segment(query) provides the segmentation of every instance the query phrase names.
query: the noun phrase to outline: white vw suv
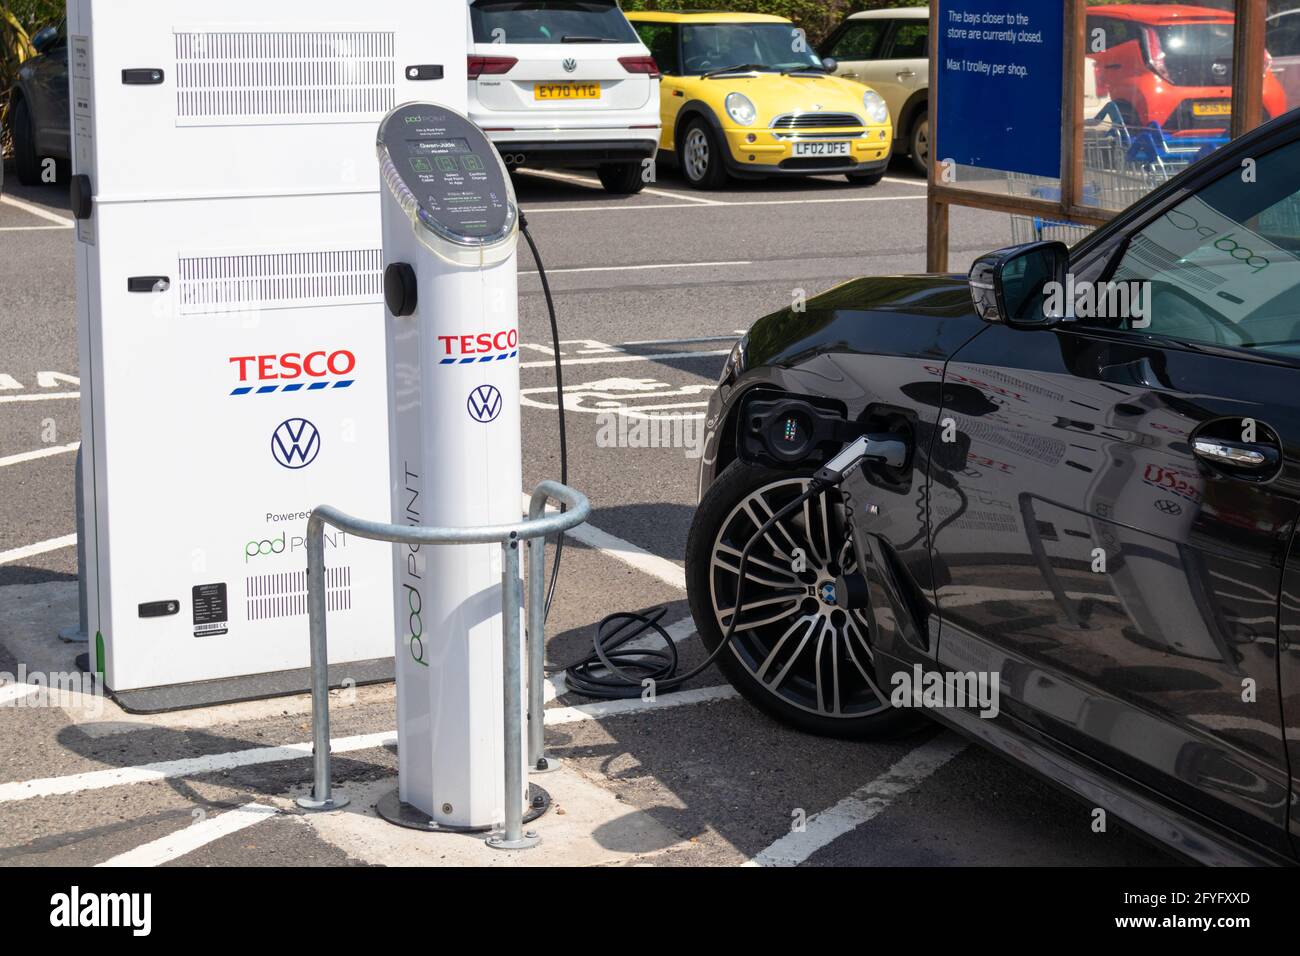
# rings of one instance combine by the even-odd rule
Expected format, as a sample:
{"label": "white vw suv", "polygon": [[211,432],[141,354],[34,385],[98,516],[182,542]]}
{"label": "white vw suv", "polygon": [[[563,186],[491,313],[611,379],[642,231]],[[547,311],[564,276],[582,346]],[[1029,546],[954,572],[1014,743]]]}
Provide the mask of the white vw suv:
{"label": "white vw suv", "polygon": [[495,144],[507,166],[593,168],[608,191],[621,194],[635,193],[645,185],[644,162],[655,155],[660,133],[659,68],[614,0],[470,0],[469,116]]}

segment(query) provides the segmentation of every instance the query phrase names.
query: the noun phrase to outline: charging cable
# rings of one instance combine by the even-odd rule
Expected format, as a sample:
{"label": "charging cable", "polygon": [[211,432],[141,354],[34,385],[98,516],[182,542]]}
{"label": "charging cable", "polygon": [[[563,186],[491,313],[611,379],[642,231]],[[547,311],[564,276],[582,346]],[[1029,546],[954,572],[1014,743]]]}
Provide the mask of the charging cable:
{"label": "charging cable", "polygon": [[[552,338],[558,412],[558,419],[561,484],[568,485],[568,465],[563,373],[556,312],[550,287],[539,251],[529,231],[526,217],[521,210],[519,214],[519,226],[537,266],[547,307]],[[561,530],[556,536],[556,550],[550,579],[545,600],[543,621],[548,618],[554,598],[563,551],[564,534]],[[568,509],[562,503],[560,509],[562,513]]]}
{"label": "charging cable", "polygon": [[[747,565],[752,548],[778,524],[814,496],[840,484],[863,462],[874,461],[901,468],[907,450],[901,442],[865,435],[849,443],[814,474],[807,489],[764,522],[745,545],[740,555],[735,603],[722,640],[700,665],[681,675],[675,674],[679,659],[675,642],[659,622],[668,611],[663,606],[644,613],[620,612],[608,615],[597,624],[593,653],[565,667],[551,669],[564,671],[567,689],[592,698],[619,699],[640,697],[648,681],[656,693],[674,690],[709,668],[732,641],[742,612]],[[548,311],[554,354],[560,449],[561,483],[568,484],[567,439],[562,364],[555,306],[542,259],[521,210],[518,223],[536,264]],[[563,552],[563,531],[557,535],[556,551],[545,601],[544,621],[551,611]],[[664,649],[627,646],[648,632],[663,640]]]}

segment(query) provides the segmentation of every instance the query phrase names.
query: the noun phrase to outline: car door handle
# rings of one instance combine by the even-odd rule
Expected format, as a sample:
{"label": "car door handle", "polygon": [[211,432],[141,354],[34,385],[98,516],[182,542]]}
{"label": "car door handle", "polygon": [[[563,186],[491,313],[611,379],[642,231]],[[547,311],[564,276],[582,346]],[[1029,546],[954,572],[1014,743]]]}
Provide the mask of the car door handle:
{"label": "car door handle", "polygon": [[1116,70],[1122,68],[1123,64],[1119,63],[1111,63],[1105,65],[1103,69],[1110,70]]}
{"label": "car door handle", "polygon": [[859,77],[859,73],[855,72],[846,72],[839,74],[841,77],[848,78],[855,78],[855,79]]}
{"label": "car door handle", "polygon": [[897,78],[902,79],[908,78],[912,77],[916,75],[914,71],[913,72],[911,69],[899,71],[895,74]]}
{"label": "car door handle", "polygon": [[1193,448],[1196,455],[1201,458],[1214,463],[1238,468],[1261,469],[1276,464],[1279,456],[1278,450],[1267,445],[1249,444],[1216,439],[1196,438],[1193,442]]}

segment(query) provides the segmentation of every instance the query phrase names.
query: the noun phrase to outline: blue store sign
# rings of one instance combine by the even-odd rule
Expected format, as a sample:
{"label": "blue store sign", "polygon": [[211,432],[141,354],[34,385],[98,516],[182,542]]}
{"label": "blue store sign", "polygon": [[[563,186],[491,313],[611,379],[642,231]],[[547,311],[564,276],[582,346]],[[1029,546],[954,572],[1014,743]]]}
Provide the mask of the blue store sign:
{"label": "blue store sign", "polygon": [[1063,88],[1064,4],[1032,0],[941,0],[939,6],[938,75],[931,80],[937,87],[938,117],[934,158],[972,166],[1059,178],[1061,163],[1061,103]]}

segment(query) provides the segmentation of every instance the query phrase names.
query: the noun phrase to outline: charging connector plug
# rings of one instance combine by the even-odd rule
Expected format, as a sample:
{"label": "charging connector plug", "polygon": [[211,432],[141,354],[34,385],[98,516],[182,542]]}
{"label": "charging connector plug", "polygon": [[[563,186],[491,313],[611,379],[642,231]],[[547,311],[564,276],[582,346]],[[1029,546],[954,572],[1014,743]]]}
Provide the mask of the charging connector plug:
{"label": "charging connector plug", "polygon": [[813,481],[824,486],[839,485],[854,468],[866,462],[878,463],[892,469],[902,468],[907,459],[907,447],[904,441],[891,434],[862,435],[846,446],[813,475]]}

